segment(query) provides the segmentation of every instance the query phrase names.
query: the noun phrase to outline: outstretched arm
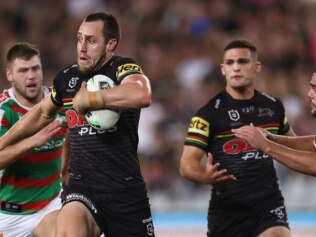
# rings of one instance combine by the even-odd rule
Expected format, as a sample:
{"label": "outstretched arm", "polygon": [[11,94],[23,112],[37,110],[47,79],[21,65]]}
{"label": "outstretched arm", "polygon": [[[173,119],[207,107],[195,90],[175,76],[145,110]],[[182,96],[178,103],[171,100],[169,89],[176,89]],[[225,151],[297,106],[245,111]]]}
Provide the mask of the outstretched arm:
{"label": "outstretched arm", "polygon": [[[303,173],[311,175],[316,176],[316,153],[314,147],[314,152],[310,151],[304,151],[300,149],[296,149],[290,148],[267,139],[265,135],[252,125],[248,126],[244,126],[238,129],[232,129],[236,136],[247,141],[251,145],[257,149],[261,150],[266,153],[270,155],[273,159],[277,160],[292,169]],[[314,143],[305,137],[299,142],[309,142]],[[293,137],[294,139],[298,137]],[[292,139],[291,137],[287,139]]]}
{"label": "outstretched arm", "polygon": [[20,141],[25,138],[33,135],[39,131],[54,120],[58,111],[60,108],[55,106],[49,97],[45,97],[41,102],[36,105],[17,122],[7,133],[0,138],[0,150],[4,149],[6,146],[18,143]]}
{"label": "outstretched arm", "polygon": [[48,125],[40,131],[34,135],[30,137],[26,138],[15,144],[11,145],[8,146],[1,150],[0,151],[0,169],[2,169],[13,163],[19,159],[23,154],[32,149],[40,146],[45,144],[48,140],[49,139],[60,130],[60,122],[56,120]]}
{"label": "outstretched arm", "polygon": [[273,141],[279,144],[295,149],[314,152],[315,150],[314,142],[315,136],[315,135],[304,136],[300,136],[292,137],[279,135],[269,134],[267,137],[268,139]]}
{"label": "outstretched arm", "polygon": [[206,184],[213,184],[227,180],[235,180],[236,178],[232,175],[227,173],[227,169],[220,169],[220,163],[212,164],[212,157],[209,153],[205,166],[202,166],[201,162],[203,157],[204,157],[205,153],[204,151],[198,148],[191,146],[186,146],[185,144],[183,151],[180,161],[180,174],[184,177],[192,181],[198,182]]}
{"label": "outstretched arm", "polygon": [[309,151],[314,152],[315,148],[314,143],[315,135],[303,136],[296,136],[296,135],[292,129],[292,128],[284,135],[276,135],[271,133],[267,131],[262,128],[257,127],[268,139],[282,145],[286,146],[290,148],[296,149],[304,151]]}

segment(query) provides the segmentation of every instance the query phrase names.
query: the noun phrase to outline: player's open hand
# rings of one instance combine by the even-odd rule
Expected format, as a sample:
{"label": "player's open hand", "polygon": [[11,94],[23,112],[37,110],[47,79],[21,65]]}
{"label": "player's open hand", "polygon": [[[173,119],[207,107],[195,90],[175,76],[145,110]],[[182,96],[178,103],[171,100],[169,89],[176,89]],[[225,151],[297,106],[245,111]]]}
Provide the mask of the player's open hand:
{"label": "player's open hand", "polygon": [[261,128],[258,128],[256,127],[252,124],[237,128],[239,129],[232,129],[232,132],[238,137],[246,141],[255,148],[258,149],[263,150],[266,142],[267,140],[267,138],[266,138],[269,133]]}
{"label": "player's open hand", "polygon": [[58,120],[56,120],[49,124],[37,133],[30,138],[31,141],[34,142],[34,143],[33,147],[38,147],[43,145],[47,143],[47,141],[51,138],[58,132],[62,129],[60,125],[61,125],[61,122]]}
{"label": "player's open hand", "polygon": [[236,177],[233,175],[228,173],[227,169],[221,169],[219,163],[212,164],[213,162],[213,158],[211,154],[208,154],[207,161],[205,169],[206,179],[210,182],[208,183],[213,184],[229,180],[236,180]]}

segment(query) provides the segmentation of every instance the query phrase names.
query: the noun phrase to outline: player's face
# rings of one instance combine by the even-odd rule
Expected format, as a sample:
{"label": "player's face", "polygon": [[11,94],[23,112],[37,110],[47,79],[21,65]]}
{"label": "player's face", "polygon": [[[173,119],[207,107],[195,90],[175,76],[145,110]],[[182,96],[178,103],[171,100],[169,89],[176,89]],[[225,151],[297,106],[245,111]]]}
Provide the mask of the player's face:
{"label": "player's face", "polygon": [[27,60],[20,58],[16,58],[8,67],[6,72],[8,81],[12,83],[12,86],[14,90],[15,95],[19,102],[27,106],[31,103],[35,103],[39,101],[43,96],[41,88],[43,81],[43,77],[42,68],[40,60],[38,56],[33,56],[31,59]]}
{"label": "player's face", "polygon": [[103,35],[103,21],[95,21],[93,22],[82,22],[78,31],[77,36],[77,61],[80,72],[87,73],[92,72],[98,70],[106,61],[106,57],[107,55],[105,39]]}
{"label": "player's face", "polygon": [[308,93],[308,96],[310,100],[311,110],[312,115],[316,117],[316,73],[313,73],[312,80],[311,78],[310,85],[310,89]]}
{"label": "player's face", "polygon": [[256,56],[252,54],[250,50],[246,48],[237,48],[228,50],[224,53],[223,62],[221,65],[221,69],[222,73],[226,78],[227,86],[234,89],[242,89],[253,85],[253,82],[257,72],[261,71],[261,64],[257,60]]}

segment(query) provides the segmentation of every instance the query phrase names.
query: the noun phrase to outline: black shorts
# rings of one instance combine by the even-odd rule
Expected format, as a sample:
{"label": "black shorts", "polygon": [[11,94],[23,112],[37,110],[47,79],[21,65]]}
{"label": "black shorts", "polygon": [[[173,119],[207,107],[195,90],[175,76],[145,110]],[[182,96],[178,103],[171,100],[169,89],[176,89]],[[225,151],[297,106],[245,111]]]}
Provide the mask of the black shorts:
{"label": "black shorts", "polygon": [[282,196],[275,196],[251,203],[251,202],[242,204],[233,202],[218,198],[214,198],[211,200],[208,214],[208,237],[256,237],[270,227],[279,226],[283,226],[289,229],[287,214],[284,204],[284,200]]}
{"label": "black shorts", "polygon": [[63,205],[73,201],[78,201],[84,204],[90,211],[94,217],[99,227],[106,237],[154,237],[154,230],[150,207],[149,200],[147,196],[147,192],[144,188],[136,190],[130,191],[111,193],[96,192],[89,191],[80,186],[68,185],[64,190],[62,194],[62,199]]}

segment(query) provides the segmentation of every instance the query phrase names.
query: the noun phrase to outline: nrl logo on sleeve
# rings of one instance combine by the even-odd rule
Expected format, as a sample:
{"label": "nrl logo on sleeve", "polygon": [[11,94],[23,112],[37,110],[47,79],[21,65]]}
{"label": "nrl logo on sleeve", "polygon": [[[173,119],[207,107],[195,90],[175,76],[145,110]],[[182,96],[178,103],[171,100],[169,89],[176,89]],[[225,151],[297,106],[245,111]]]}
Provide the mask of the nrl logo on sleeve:
{"label": "nrl logo on sleeve", "polygon": [[196,133],[200,134],[204,136],[209,136],[209,131],[210,123],[205,120],[199,117],[193,117],[191,120],[189,127],[189,133]]}
{"label": "nrl logo on sleeve", "polygon": [[142,69],[137,64],[131,63],[127,63],[129,64],[124,64],[118,67],[116,74],[117,78],[119,78],[123,76],[128,73],[143,73]]}

